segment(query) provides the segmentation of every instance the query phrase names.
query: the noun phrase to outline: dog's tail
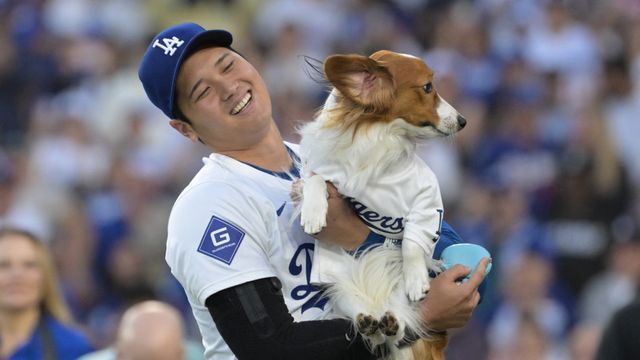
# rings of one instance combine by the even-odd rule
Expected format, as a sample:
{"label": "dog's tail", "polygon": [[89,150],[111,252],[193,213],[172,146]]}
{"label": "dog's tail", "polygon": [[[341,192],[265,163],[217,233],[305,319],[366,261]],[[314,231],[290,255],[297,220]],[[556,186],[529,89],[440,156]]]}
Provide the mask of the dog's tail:
{"label": "dog's tail", "polygon": [[412,352],[413,360],[445,360],[444,351],[448,343],[448,335],[445,333],[442,334],[434,335],[428,338],[418,340],[411,348]]}
{"label": "dog's tail", "polygon": [[332,283],[328,290],[334,308],[340,315],[353,320],[360,312],[379,318],[383,316],[387,311],[391,311],[405,326],[405,332],[409,331],[421,335],[427,335],[421,320],[421,311],[419,303],[410,302],[405,293],[402,262],[402,255],[400,249],[377,246],[356,256],[345,254],[341,260],[342,266],[340,270],[327,275]]}

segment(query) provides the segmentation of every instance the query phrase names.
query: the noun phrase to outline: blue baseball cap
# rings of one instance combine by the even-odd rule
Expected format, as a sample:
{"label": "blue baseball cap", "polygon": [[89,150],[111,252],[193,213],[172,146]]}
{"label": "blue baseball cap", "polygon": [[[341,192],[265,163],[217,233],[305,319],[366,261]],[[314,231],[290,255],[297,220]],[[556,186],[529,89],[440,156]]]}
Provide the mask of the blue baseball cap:
{"label": "blue baseball cap", "polygon": [[167,28],[160,32],[152,41],[145,53],[140,64],[138,74],[147,95],[153,104],[161,110],[167,116],[172,119],[177,118],[175,111],[175,86],[178,73],[181,65],[192,50],[201,45],[230,48],[233,39],[231,34],[224,30],[207,30],[194,23],[184,23]]}

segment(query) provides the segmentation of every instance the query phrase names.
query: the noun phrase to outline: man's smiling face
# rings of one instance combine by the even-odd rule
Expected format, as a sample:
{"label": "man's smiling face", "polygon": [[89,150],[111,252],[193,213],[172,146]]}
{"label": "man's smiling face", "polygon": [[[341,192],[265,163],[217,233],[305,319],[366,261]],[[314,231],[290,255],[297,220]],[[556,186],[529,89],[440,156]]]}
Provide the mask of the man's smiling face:
{"label": "man's smiling face", "polygon": [[216,150],[239,150],[257,142],[266,134],[271,123],[272,109],[268,92],[265,83],[255,68],[237,53],[227,48],[213,47],[200,50],[188,57],[182,65],[177,78],[177,103],[181,111],[191,121],[191,127],[199,139]]}

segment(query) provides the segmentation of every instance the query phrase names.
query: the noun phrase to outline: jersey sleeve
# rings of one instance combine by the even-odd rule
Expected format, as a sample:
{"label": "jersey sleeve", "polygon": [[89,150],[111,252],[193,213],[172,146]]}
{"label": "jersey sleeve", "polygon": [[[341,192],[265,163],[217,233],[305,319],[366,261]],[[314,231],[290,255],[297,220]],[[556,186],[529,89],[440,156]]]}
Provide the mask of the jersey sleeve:
{"label": "jersey sleeve", "polygon": [[420,174],[416,179],[422,179],[421,190],[414,200],[410,211],[406,218],[403,240],[413,241],[422,247],[428,254],[433,254],[435,244],[439,237],[441,229],[444,212],[442,199],[437,178],[427,166],[421,169]]}
{"label": "jersey sleeve", "polygon": [[204,305],[207,298],[220,290],[257,279],[275,276],[275,272],[269,261],[271,240],[275,235],[275,212],[271,203],[250,191],[226,183],[216,182],[206,182],[190,188],[178,198],[172,210],[169,221],[166,260],[172,272],[188,293]]}

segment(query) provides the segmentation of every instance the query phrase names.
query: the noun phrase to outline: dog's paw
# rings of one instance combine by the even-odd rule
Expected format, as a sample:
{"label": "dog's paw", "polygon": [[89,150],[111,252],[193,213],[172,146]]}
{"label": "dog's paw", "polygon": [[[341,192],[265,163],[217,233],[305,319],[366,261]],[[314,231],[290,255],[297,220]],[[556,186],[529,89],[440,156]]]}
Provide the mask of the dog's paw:
{"label": "dog's paw", "polygon": [[[313,204],[310,206],[305,206],[303,205],[301,215],[301,224],[305,232],[312,235],[317,233],[321,231],[326,225],[326,214],[328,206],[326,199],[325,199],[323,204]],[[311,202],[306,202],[304,204],[308,204]]]}
{"label": "dog's paw", "polygon": [[303,188],[303,193],[301,211],[301,225],[306,233],[311,234],[315,234],[321,231],[324,226],[326,226],[326,219],[328,210],[327,189],[323,178],[318,175],[315,175],[305,181]]}
{"label": "dog's paw", "polygon": [[379,321],[374,317],[370,315],[365,315],[361,313],[356,316],[356,324],[358,332],[365,336],[370,337],[374,335],[379,329]]}
{"label": "dog's paw", "polygon": [[409,273],[405,272],[404,274],[405,284],[405,291],[408,297],[412,301],[420,301],[425,297],[426,293],[430,288],[428,273],[426,269],[423,271],[419,271],[415,270]]}
{"label": "dog's paw", "polygon": [[427,257],[423,249],[415,242],[405,239],[402,245],[403,268],[403,272],[405,284],[405,291],[408,297],[412,301],[419,301],[425,296],[430,287],[429,282],[429,272],[428,268]]}
{"label": "dog's paw", "polygon": [[395,316],[392,311],[387,311],[381,318],[379,327],[382,333],[386,336],[385,342],[388,344],[392,344],[397,345],[405,336],[405,325],[403,321]]}
{"label": "dog's paw", "polygon": [[326,217],[328,206],[327,198],[324,198],[317,201],[305,201],[303,204],[301,214],[301,224],[307,234],[315,234],[321,231],[326,225]]}
{"label": "dog's paw", "polygon": [[391,311],[387,311],[381,318],[379,322],[379,328],[384,335],[389,337],[396,336],[400,329],[400,324],[398,320]]}

